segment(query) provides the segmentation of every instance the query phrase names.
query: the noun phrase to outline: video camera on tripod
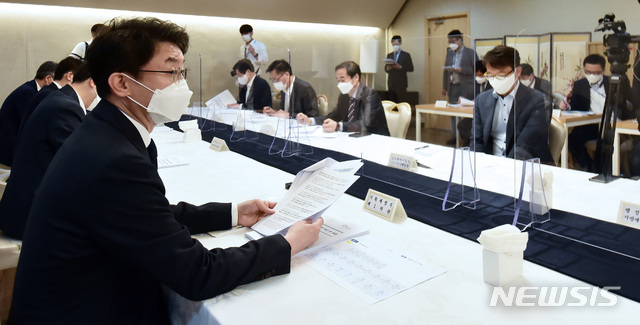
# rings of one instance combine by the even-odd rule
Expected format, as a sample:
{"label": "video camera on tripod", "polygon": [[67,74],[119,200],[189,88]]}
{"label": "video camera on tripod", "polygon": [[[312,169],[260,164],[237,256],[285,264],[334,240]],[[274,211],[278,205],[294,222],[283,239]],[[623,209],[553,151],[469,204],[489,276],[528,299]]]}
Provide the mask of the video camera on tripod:
{"label": "video camera on tripod", "polygon": [[[603,36],[603,43],[606,48],[604,52],[610,64],[611,76],[609,90],[607,95],[602,119],[599,130],[599,136],[597,141],[596,158],[596,165],[600,174],[590,179],[590,180],[598,182],[608,183],[617,178],[612,175],[612,164],[613,142],[616,125],[616,119],[612,119],[612,113],[620,114],[621,110],[626,110],[626,100],[622,100],[620,93],[621,84],[630,87],[629,81],[626,77],[626,73],[629,67],[630,50],[628,46],[632,43],[640,43],[640,35],[631,35],[626,32],[626,25],[624,21],[615,21],[615,15],[611,12],[598,20],[599,25],[594,31],[613,31],[613,34],[608,34]],[[640,123],[640,107],[634,107],[635,113]],[[640,82],[635,76],[633,82]]]}

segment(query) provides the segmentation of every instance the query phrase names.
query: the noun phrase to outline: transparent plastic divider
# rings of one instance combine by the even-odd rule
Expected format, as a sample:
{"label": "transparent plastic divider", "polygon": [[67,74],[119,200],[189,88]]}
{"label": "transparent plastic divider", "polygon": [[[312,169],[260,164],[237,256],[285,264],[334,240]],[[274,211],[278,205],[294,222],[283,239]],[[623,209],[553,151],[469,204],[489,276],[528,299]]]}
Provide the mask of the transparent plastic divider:
{"label": "transparent plastic divider", "polygon": [[230,137],[230,141],[232,142],[244,140],[247,141],[256,141],[258,138],[258,134],[250,131],[255,130],[254,116],[255,112],[251,109],[244,109],[242,108],[237,110],[237,114]]}
{"label": "transparent plastic divider", "polygon": [[[523,230],[549,221],[551,216],[550,211],[552,192],[550,183],[545,186],[539,158],[534,158],[522,162],[522,172],[520,182],[520,187],[513,220],[512,225],[514,226],[521,225]],[[524,197],[525,188],[529,189],[528,195]],[[531,171],[527,174],[527,165]]]}
{"label": "transparent plastic divider", "polygon": [[[476,209],[476,204],[480,199],[480,194],[477,186],[476,179],[475,165],[472,160],[472,153],[467,146],[462,148],[458,148],[453,151],[453,155],[450,175],[446,192],[443,199],[442,206],[442,211],[447,211],[455,208],[460,205],[466,208],[472,209]],[[447,203],[453,204],[447,208]]]}

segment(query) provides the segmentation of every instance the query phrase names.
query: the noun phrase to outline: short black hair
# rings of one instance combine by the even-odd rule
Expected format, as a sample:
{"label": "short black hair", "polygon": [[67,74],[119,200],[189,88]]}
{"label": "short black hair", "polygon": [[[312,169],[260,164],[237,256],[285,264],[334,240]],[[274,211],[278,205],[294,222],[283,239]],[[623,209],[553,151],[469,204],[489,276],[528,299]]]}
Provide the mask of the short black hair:
{"label": "short black hair", "polygon": [[451,31],[450,31],[447,36],[449,38],[455,38],[462,39],[463,37],[463,33],[459,30],[455,29]]}
{"label": "short black hair", "polygon": [[253,29],[251,25],[245,24],[241,26],[240,26],[239,30],[240,34],[245,34],[253,32]]}
{"label": "short black hair", "polygon": [[158,42],[167,42],[175,44],[185,55],[189,47],[189,37],[184,28],[169,21],[165,21],[154,17],[134,18],[129,19],[115,18],[109,22],[107,32],[95,38],[88,50],[86,58],[91,76],[96,84],[99,95],[104,99],[111,92],[108,80],[111,74],[118,72],[125,72],[136,78],[139,74],[140,68],[149,62],[153,58]]}
{"label": "short black hair", "polygon": [[91,32],[92,34],[96,34],[97,37],[108,30],[108,27],[105,25],[101,23],[97,23],[99,24],[94,24],[91,28]]}
{"label": "short black hair", "polygon": [[47,61],[43,63],[39,66],[39,67],[34,78],[35,79],[43,79],[47,77],[45,76],[54,76],[55,71],[57,67],[57,63],[56,63],[52,61]]}
{"label": "short black hair", "polygon": [[88,65],[87,62],[82,62],[82,63],[74,74],[73,83],[80,83],[85,81],[91,78]]}
{"label": "short black hair", "polygon": [[532,66],[526,63],[524,63],[520,64],[521,69],[522,67],[521,75],[525,76],[529,76],[533,74],[534,73],[533,68]]}
{"label": "short black hair", "polygon": [[483,58],[485,65],[490,65],[495,68],[511,67],[514,71],[516,67],[520,65],[520,59],[519,52],[514,48],[502,45],[499,45],[485,54]]}
{"label": "short black hair", "polygon": [[589,54],[583,61],[583,67],[587,64],[597,64],[601,65],[601,66],[604,71],[606,64],[606,59],[602,56],[598,54]]}
{"label": "short black hair", "polygon": [[336,71],[343,68],[346,69],[347,74],[352,78],[357,74],[360,78],[361,76],[361,70],[358,64],[357,64],[353,61],[346,61],[339,64],[335,67],[335,71]]}
{"label": "short black hair", "polygon": [[247,59],[242,59],[235,63],[235,64],[232,69],[233,74],[231,75],[234,76],[236,70],[243,74],[246,74],[247,69],[248,70],[255,73],[255,69],[251,61]]}
{"label": "short black hair", "polygon": [[78,69],[82,65],[82,61],[73,57],[67,57],[58,63],[56,70],[55,68],[54,80],[61,80],[67,72],[71,72],[75,75]]}
{"label": "short black hair", "polygon": [[401,44],[402,42],[402,37],[399,35],[394,35],[391,40],[392,43],[393,41],[398,40]]}
{"label": "short black hair", "polygon": [[269,73],[274,70],[281,73],[287,72],[291,75],[292,74],[292,70],[290,65],[286,60],[282,59],[278,60],[276,60],[271,63],[268,67],[267,69],[267,73]]}
{"label": "short black hair", "polygon": [[482,60],[478,60],[477,62],[476,60],[475,72],[479,71],[483,74],[486,73],[487,70],[485,65],[483,61]]}

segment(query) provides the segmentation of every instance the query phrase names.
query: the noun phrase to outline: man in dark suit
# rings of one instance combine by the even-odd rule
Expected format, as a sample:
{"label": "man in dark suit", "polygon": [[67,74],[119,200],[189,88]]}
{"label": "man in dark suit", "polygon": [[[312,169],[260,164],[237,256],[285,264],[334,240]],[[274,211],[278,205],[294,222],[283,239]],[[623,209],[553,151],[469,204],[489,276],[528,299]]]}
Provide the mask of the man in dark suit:
{"label": "man in dark suit", "polygon": [[65,86],[72,83],[74,75],[82,64],[82,61],[71,57],[67,57],[59,62],[55,70],[54,79],[52,83],[44,87],[32,98],[27,107],[22,118],[19,134],[20,135],[21,131],[29,118],[37,106],[50,94],[56,90],[60,89]]}
{"label": "man in dark suit", "polygon": [[0,110],[0,164],[10,167],[12,166],[14,151],[20,125],[26,109],[30,101],[42,87],[46,86],[52,83],[54,74],[57,64],[51,61],[45,61],[38,69],[34,79],[26,82],[12,92],[4,101]]}
{"label": "man in dark suit", "polygon": [[263,110],[265,106],[271,107],[272,103],[271,90],[268,82],[255,73],[253,64],[248,59],[240,59],[234,66],[232,70],[232,76],[236,76],[239,86],[240,86],[239,97],[237,104],[232,104],[228,106],[230,107],[238,108],[242,107],[255,110]]}
{"label": "man in dark suit", "polygon": [[553,103],[551,95],[551,86],[549,81],[536,77],[532,66],[526,63],[521,64],[522,71],[519,80],[522,85],[541,92],[545,94],[545,106],[548,113],[548,120],[550,124],[553,112]]}
{"label": "man in dark suit", "polygon": [[35,193],[52,159],[69,135],[80,125],[86,114],[84,103],[91,103],[97,95],[95,91],[95,84],[91,80],[86,66],[76,72],[74,83],[53,92],[42,101],[26,124],[16,146],[14,162],[10,178],[0,203],[0,229],[7,235],[17,239],[22,239]]}
{"label": "man in dark suit", "polygon": [[388,84],[389,100],[397,103],[406,101],[406,97],[408,85],[407,72],[413,72],[414,69],[411,57],[409,53],[401,49],[402,39],[400,35],[393,36],[391,41],[394,51],[388,54],[386,58],[394,61],[385,65],[385,70],[388,74]]}
{"label": "man in dark suit", "polygon": [[[484,92],[492,89],[492,88],[486,77],[484,75],[487,70],[482,60],[478,60],[475,65],[475,97]],[[472,137],[473,119],[471,118],[462,118],[457,125],[458,133],[460,136],[460,143],[461,147],[468,147],[470,144],[470,138]]]}
{"label": "man in dark suit", "polygon": [[479,152],[519,159],[540,158],[541,163],[554,164],[550,151],[548,142],[549,124],[546,119],[543,94],[530,88],[521,86],[518,80],[521,68],[519,64],[520,58],[518,52],[513,48],[505,46],[498,46],[486,53],[483,59],[487,69],[486,75],[494,90],[484,92],[476,97],[474,109],[474,135],[471,141],[471,149]]}
{"label": "man in dark suit", "polygon": [[321,219],[313,223],[301,221],[293,225],[285,236],[276,235],[250,242],[238,248],[207,250],[190,234],[228,228],[235,224],[250,226],[273,211],[274,202],[252,200],[237,205],[218,203],[195,206],[182,202],[172,207],[166,199],[164,186],[157,170],[157,154],[150,133],[159,121],[177,120],[186,109],[191,95],[184,77],[184,54],[190,43],[183,27],[155,18],[113,19],[108,31],[95,39],[87,54],[90,73],[103,100],[63,144],[52,161],[36,194],[25,233],[16,278],[9,322],[17,324],[79,324],[89,322],[93,324],[169,324],[168,307],[163,294],[163,284],[189,300],[204,300],[228,291],[242,284],[289,272],[291,256],[314,242],[322,225]]}
{"label": "man in dark suit", "polygon": [[[590,111],[598,114],[602,114],[604,110],[606,98],[609,90],[609,84],[610,78],[603,75],[606,64],[606,60],[603,56],[596,54],[590,54],[583,61],[583,66],[585,77],[574,82],[571,94],[571,98],[568,106],[562,104],[561,109],[580,111]],[[568,148],[572,155],[575,163],[579,169],[585,170],[591,172],[596,172],[595,162],[588,153],[585,143],[597,139],[599,134],[599,126],[595,124],[574,127],[568,138]],[[620,85],[620,103],[617,107],[625,107],[625,109],[620,110],[617,117],[622,119],[633,118],[633,114],[626,111],[626,100],[631,98],[628,80]]]}
{"label": "man in dark suit", "polygon": [[310,117],[318,116],[318,108],[317,97],[315,91],[309,83],[300,79],[293,75],[290,64],[284,60],[276,60],[271,63],[267,69],[271,80],[277,90],[281,91],[281,103],[279,111],[268,106],[264,108],[264,113],[268,115],[286,118],[295,117],[298,113],[302,113]]}
{"label": "man in dark suit", "polygon": [[[478,58],[474,50],[464,46],[463,39],[463,34],[458,30],[452,30],[448,35],[448,45],[447,54],[445,60],[445,67],[443,73],[443,83],[442,96],[448,96],[449,103],[458,103],[460,96],[469,99],[474,98],[474,91],[475,87],[474,76],[475,72],[474,65]],[[456,144],[456,117],[451,117],[452,136],[447,142],[447,144]]]}
{"label": "man in dark suit", "polygon": [[376,91],[360,83],[361,69],[354,61],[347,61],[335,66],[336,77],[341,94],[338,98],[338,102],[336,108],[325,117],[321,116],[312,119],[302,113],[297,114],[297,119],[303,124],[322,124],[323,130],[326,132],[342,131],[349,132],[373,133],[390,136],[383,107],[379,96]]}

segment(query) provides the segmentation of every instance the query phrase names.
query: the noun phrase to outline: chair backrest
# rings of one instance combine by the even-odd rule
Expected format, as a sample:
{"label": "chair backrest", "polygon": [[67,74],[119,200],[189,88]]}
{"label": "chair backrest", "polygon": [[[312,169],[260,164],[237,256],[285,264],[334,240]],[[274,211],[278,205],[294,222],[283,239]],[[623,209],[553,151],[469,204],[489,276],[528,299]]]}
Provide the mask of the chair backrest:
{"label": "chair backrest", "polygon": [[383,106],[384,109],[385,107],[385,110],[390,107],[395,107],[396,105],[396,103],[392,101],[386,100],[382,100],[381,102]]}
{"label": "chair backrest", "polygon": [[551,121],[549,131],[549,145],[552,156],[558,166],[561,152],[564,145],[566,129],[565,129],[563,124],[558,118],[554,116]]}
{"label": "chair backrest", "polygon": [[318,108],[320,116],[327,116],[329,112],[328,111],[328,100],[326,95],[322,94],[318,95],[317,96]]}
{"label": "chair backrest", "polygon": [[408,103],[404,102],[396,104],[392,102],[387,101],[383,101],[383,106],[387,123],[390,133],[391,137],[401,138],[405,139],[411,120],[411,107]]}

